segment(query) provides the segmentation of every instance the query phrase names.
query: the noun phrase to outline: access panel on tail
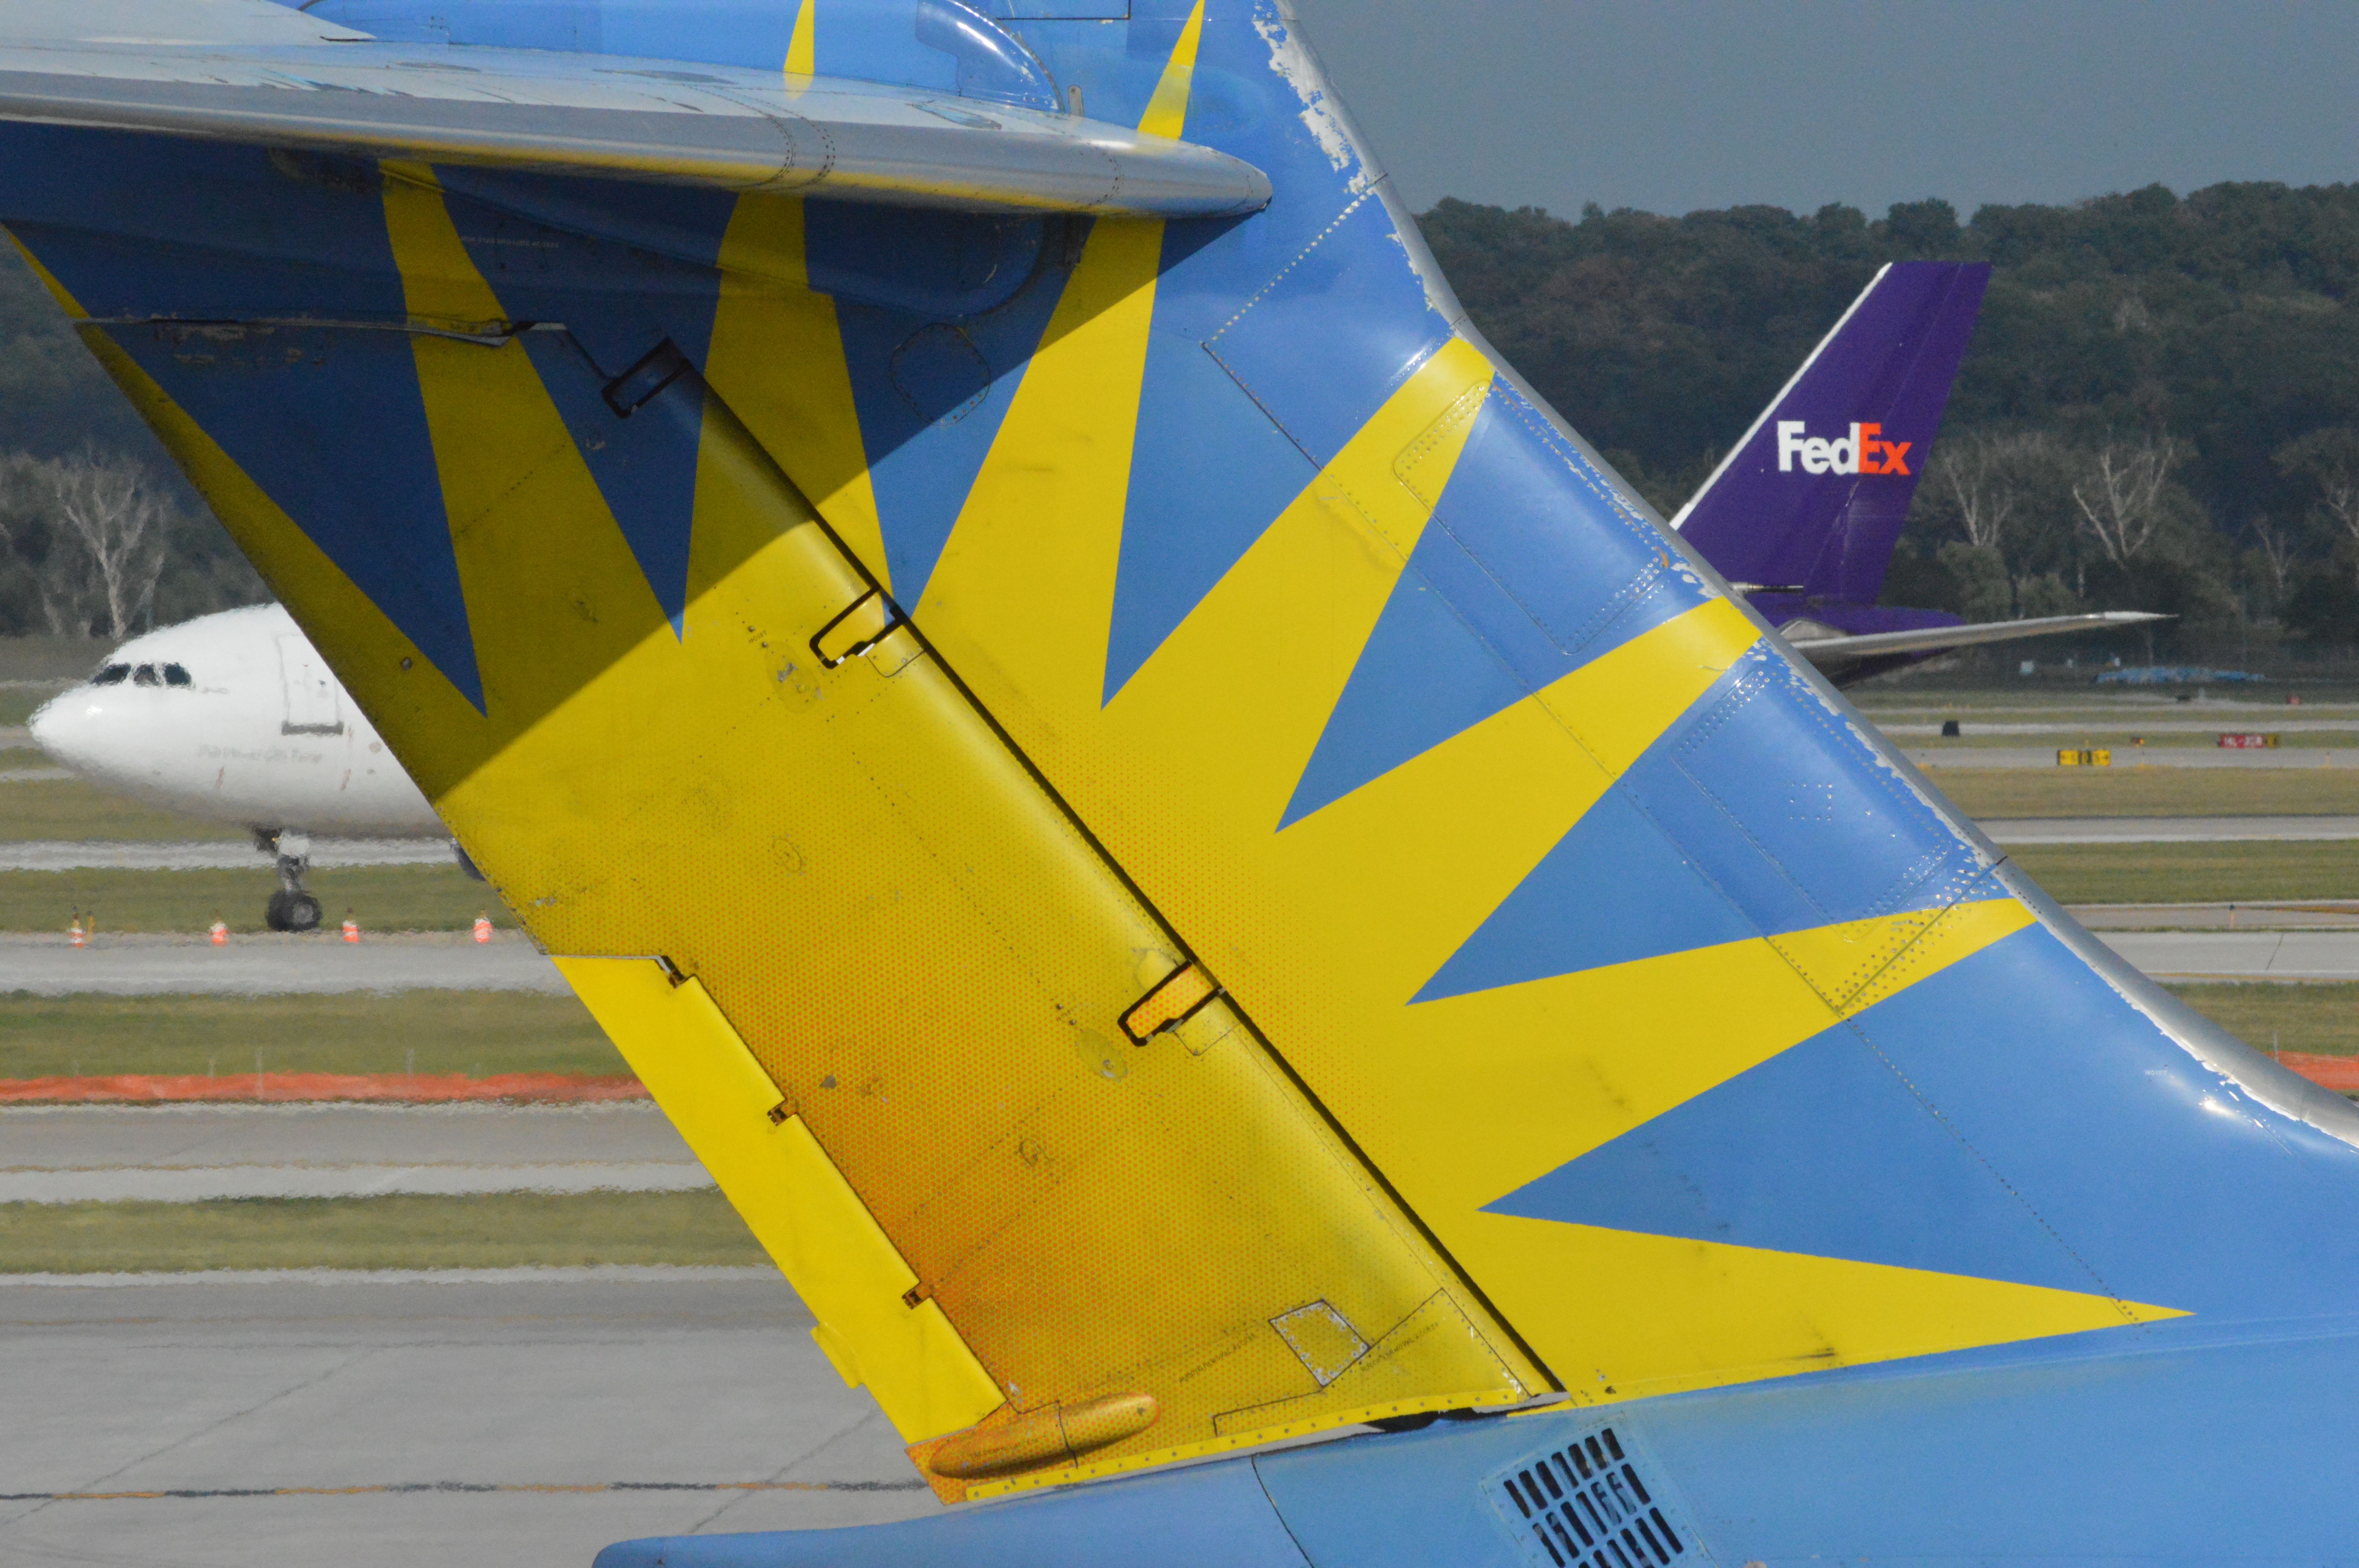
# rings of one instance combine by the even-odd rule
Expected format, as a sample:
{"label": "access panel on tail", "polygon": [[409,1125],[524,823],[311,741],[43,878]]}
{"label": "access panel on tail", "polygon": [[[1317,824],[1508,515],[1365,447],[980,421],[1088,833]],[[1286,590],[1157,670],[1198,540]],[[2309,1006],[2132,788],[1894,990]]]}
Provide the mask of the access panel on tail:
{"label": "access panel on tail", "polygon": [[[1624,1555],[1905,1554],[1938,1518],[1951,1552],[2027,1551],[1971,1449],[2005,1429],[2042,1476],[2077,1470],[2273,1321],[2288,1348],[2262,1381],[2323,1390],[2359,1227],[2357,1116],[2188,1022],[2031,894],[1472,334],[1279,4],[1133,0],[1114,18],[878,0],[806,0],[790,27],[747,28],[735,5],[428,5],[326,0],[329,20],[439,28],[419,49],[591,48],[922,87],[947,112],[990,119],[994,79],[945,38],[1018,47],[1089,117],[1209,147],[1267,176],[1272,200],[1253,216],[1168,220],[962,213],[221,147],[84,128],[8,126],[0,143],[0,215],[492,880],[583,992],[815,1311],[826,1353],[876,1395],[945,1498],[1114,1479],[890,1532],[632,1545],[614,1562],[1181,1561],[1560,1563],[1517,1511],[1582,1491]],[[2107,1471],[2054,1557],[2149,1530],[2147,1491]],[[2270,1442],[2238,1427],[2233,1494],[2279,1504]],[[1811,1486],[1781,1484],[1806,1450],[1841,1455]],[[1449,1413],[1423,1431],[1271,1448]],[[1630,1473],[1575,1474],[1591,1437]]]}

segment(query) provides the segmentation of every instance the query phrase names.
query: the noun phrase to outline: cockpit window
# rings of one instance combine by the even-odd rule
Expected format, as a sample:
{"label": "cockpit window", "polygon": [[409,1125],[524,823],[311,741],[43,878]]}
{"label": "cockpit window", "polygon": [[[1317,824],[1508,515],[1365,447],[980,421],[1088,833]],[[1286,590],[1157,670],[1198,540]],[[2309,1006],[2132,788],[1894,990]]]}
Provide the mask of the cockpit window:
{"label": "cockpit window", "polygon": [[92,685],[103,687],[122,684],[132,676],[132,667],[126,664],[112,664],[104,666],[92,676]]}
{"label": "cockpit window", "polygon": [[137,666],[134,673],[133,679],[135,685],[146,687],[160,686],[161,681],[155,665],[144,664]]}
{"label": "cockpit window", "polygon": [[168,687],[184,687],[192,686],[192,679],[184,666],[177,663],[168,663],[161,667],[165,684]]}

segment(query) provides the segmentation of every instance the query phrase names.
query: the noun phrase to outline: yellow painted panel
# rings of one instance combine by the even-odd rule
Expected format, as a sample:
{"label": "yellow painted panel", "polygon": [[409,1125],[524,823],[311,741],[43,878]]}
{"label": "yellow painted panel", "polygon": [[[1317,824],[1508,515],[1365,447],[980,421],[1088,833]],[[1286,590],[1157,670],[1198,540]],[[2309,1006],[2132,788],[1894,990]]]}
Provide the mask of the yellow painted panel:
{"label": "yellow painted panel", "polygon": [[[683,1119],[776,1093],[794,1113],[729,1188],[758,1217],[767,1186],[802,1191],[777,1153],[805,1129],[901,1261],[922,1304],[903,1326],[940,1319],[1017,1411],[1148,1394],[1162,1412],[1153,1428],[1088,1455],[1100,1467],[1242,1440],[1234,1413],[1285,1405],[1289,1431],[1356,1420],[1365,1391],[1326,1392],[1271,1324],[1310,1302],[1328,1301],[1375,1349],[1368,1374],[1396,1399],[1460,1405],[1518,1401],[1547,1387],[1541,1374],[1468,1295],[1456,1336],[1395,1332],[1460,1281],[1233,1010],[1211,1003],[1187,1026],[1132,1045],[1119,1020],[1191,953],[1134,895],[910,631],[830,667],[812,640],[875,584],[716,392],[705,395],[685,612],[666,618],[525,347],[419,339],[412,351],[483,682],[485,712],[362,647],[346,673],[485,871],[545,946],[582,964],[624,959],[638,1002],[601,1004],[619,1033],[670,1037],[640,1013],[708,995],[759,1069],[735,1088],[695,1076],[663,1092]],[[388,184],[387,222],[416,315],[463,320],[502,314],[428,183]],[[271,554],[283,520],[224,479],[225,514],[296,592],[343,612],[342,589]],[[848,1308],[824,1308],[821,1343],[842,1371],[887,1391],[888,1336]],[[926,1390],[886,1395],[909,1430],[938,1419],[944,1399]],[[667,997],[646,974],[653,953],[695,981]],[[756,1226],[786,1260],[799,1256],[775,1216]],[[668,427],[645,419],[610,434],[623,442]],[[1104,255],[1139,236],[1107,225]]]}
{"label": "yellow painted panel", "polygon": [[904,1439],[911,1442],[971,1425],[1006,1401],[1006,1396],[974,1358],[934,1303],[904,1300],[919,1281],[797,1115],[778,1116],[782,1095],[696,979],[676,985],[653,958],[558,958],[558,966],[820,1323],[817,1336],[848,1380],[865,1383]]}
{"label": "yellow painted panel", "polygon": [[816,72],[816,12],[819,0],[799,0],[797,16],[784,60],[783,70],[788,75],[807,77]]}
{"label": "yellow painted panel", "polygon": [[1478,1212],[1461,1227],[1458,1247],[1470,1270],[1518,1300],[1549,1290],[1578,1298],[1579,1317],[1546,1324],[1539,1348],[1577,1398],[1632,1398],[2051,1336],[2121,1327],[2184,1315],[2174,1309],[2122,1302],[2105,1295]]}
{"label": "yellow painted panel", "polygon": [[[889,592],[890,575],[833,299],[807,290],[805,214],[800,197],[739,196],[720,251],[720,291],[706,365],[707,380],[778,464],[789,472],[865,571]],[[815,0],[804,0],[806,20]]]}
{"label": "yellow painted panel", "polygon": [[[1610,1372],[1622,1389],[1685,1387],[2102,1325],[2092,1297],[1565,1227],[1483,1215],[1483,1203],[2007,934],[2029,917],[2006,901],[1742,943],[1426,1004],[1410,1000],[1459,943],[1758,635],[1734,603],[1709,601],[1281,830],[1288,798],[1484,409],[1495,373],[1473,345],[1452,340],[1413,373],[1114,699],[1102,707],[1103,663],[1162,231],[1155,223],[1097,223],[908,630],[834,669],[812,656],[811,636],[886,575],[880,531],[833,304],[808,291],[799,202],[745,197],[724,241],[684,617],[668,622],[525,351],[419,339],[414,353],[487,700],[477,715],[397,634],[118,353],[109,359],[536,935],[570,959],[643,1053],[693,1039],[707,1054],[668,1089],[799,1270],[863,1281],[819,1337],[845,1376],[898,1389],[878,1363],[915,1357],[921,1387],[888,1397],[906,1432],[1003,1397],[1017,1411],[1151,1393],[1163,1419],[1055,1479],[1201,1454],[1380,1412],[1507,1400]],[[413,317],[475,326],[502,317],[422,168],[389,166],[385,209]],[[1180,1028],[1131,1045],[1118,1022],[1159,977],[1192,959],[1226,994]],[[1200,6],[1146,112],[1148,131],[1184,130]],[[1368,1346],[1340,1370],[1275,1327],[1316,1308],[1334,1345]],[[1620,1270],[1628,1301],[1681,1303],[1658,1320],[1565,1288],[1599,1269]],[[925,1298],[889,1331],[864,1317],[886,1276]],[[794,1230],[797,1192],[872,1226]],[[810,69],[816,3],[803,0],[786,65]],[[795,1113],[745,1134],[736,1110],[773,1095]],[[984,1379],[922,1374],[951,1343]],[[695,979],[652,991],[650,952]],[[954,669],[1023,753],[1016,756],[946,672]],[[1535,1071],[1567,1087],[1546,1107],[1521,1088]]]}
{"label": "yellow painted panel", "polygon": [[[1884,943],[1925,929],[1922,917],[1897,915],[1701,948],[1419,1004],[1372,1024],[1361,1037],[1367,1072],[1387,1087],[1383,1097],[1366,1096],[1353,1130],[1380,1148],[1400,1151],[1401,1167],[1387,1169],[1451,1214],[1469,1213],[1775,1056],[1859,1011],[1832,1005],[1794,966],[1792,957]],[[1956,921],[1957,935],[1912,968],[1914,979],[1955,962],[2028,923],[2028,912],[2014,900],[1995,900]],[[1558,1087],[1549,1096],[1502,1097],[1499,1085],[1539,1082]],[[1437,1037],[1457,1043],[1446,1057],[1429,1049]]]}
{"label": "yellow painted panel", "polygon": [[1114,588],[1163,230],[1161,222],[1100,220],[1092,233],[926,588],[917,616],[921,625],[986,628],[999,699],[1022,701],[1049,725],[1082,722],[1100,707]]}
{"label": "yellow painted panel", "polygon": [[1175,138],[1183,135],[1195,65],[1198,58],[1204,16],[1204,0],[1196,0],[1163,74],[1141,120],[1139,129],[1147,134]]}

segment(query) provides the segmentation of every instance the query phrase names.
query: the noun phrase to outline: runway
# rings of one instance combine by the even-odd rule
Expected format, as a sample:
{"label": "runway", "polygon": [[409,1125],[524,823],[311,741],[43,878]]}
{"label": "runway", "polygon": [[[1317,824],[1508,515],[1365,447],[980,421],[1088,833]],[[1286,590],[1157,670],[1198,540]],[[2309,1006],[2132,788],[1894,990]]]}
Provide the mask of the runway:
{"label": "runway", "polygon": [[[0,994],[16,990],[42,996],[319,993],[436,989],[516,989],[563,995],[569,990],[555,966],[521,936],[504,932],[493,944],[478,946],[463,934],[400,934],[346,945],[328,935],[240,937],[220,949],[194,937],[102,935],[79,950],[56,935],[0,935]],[[2359,838],[2359,817],[2312,818],[2089,819],[1984,824],[2001,846],[2255,840],[2313,837]],[[2331,957],[2332,940],[2301,961],[2301,978],[2359,978],[2359,933],[2352,934],[2352,958]],[[2175,967],[2149,973],[2179,975],[2181,957],[2157,950],[2153,957]],[[2343,924],[2340,914],[2277,924]],[[2146,968],[2147,949],[2141,947],[2124,956]],[[2277,824],[2332,824],[2327,831]]]}
{"label": "runway", "polygon": [[[1940,735],[1948,718],[1958,719],[1963,738],[1995,735],[2047,735],[2068,736],[2110,733],[2215,736],[2223,732],[2295,733],[2359,732],[2359,717],[2348,716],[2283,719],[2252,720],[2253,708],[2245,708],[2233,720],[2225,714],[2208,719],[2154,719],[2144,716],[2154,710],[2082,710],[2068,721],[1983,721],[1960,713],[1943,719],[1878,723],[1877,727],[1887,736],[1924,737]],[[2283,713],[2281,707],[2258,710]]]}
{"label": "runway", "polygon": [[[0,844],[0,871],[54,871],[114,869],[151,871],[247,870],[268,874],[275,862],[246,839],[179,841],[32,840]],[[451,865],[457,860],[448,839],[321,839],[313,840],[310,864],[316,869],[394,865]],[[0,773],[0,783],[10,782],[5,773]]]}
{"label": "runway", "polygon": [[2099,932],[2099,939],[2147,976],[2159,979],[2309,980],[2359,981],[2359,931],[2187,931]]}
{"label": "runway", "polygon": [[[2259,770],[2359,768],[2359,748],[2295,748],[2226,750],[2191,746],[2132,748],[2112,747],[2113,769],[2132,767]],[[2056,769],[2056,747],[1961,746],[1939,748],[1906,747],[1907,759],[1920,769]]]}
{"label": "runway", "polygon": [[1998,845],[2324,841],[2359,839],[2359,816],[2304,816],[1988,819],[1976,824],[1984,834]]}
{"label": "runway", "polygon": [[145,1200],[185,1203],[216,1198],[345,1197],[408,1194],[451,1195],[506,1192],[686,1191],[713,1184],[666,1118],[648,1101],[579,1106],[76,1106],[0,1108],[0,1203]]}
{"label": "runway", "polygon": [[122,995],[321,993],[434,989],[527,990],[563,995],[569,989],[554,965],[522,936],[510,931],[482,946],[463,933],[364,935],[362,942],[348,945],[327,932],[301,935],[246,935],[217,948],[198,935],[100,935],[78,950],[60,934],[0,934],[0,994],[17,990],[48,997],[85,993]]}
{"label": "runway", "polygon": [[2215,931],[2319,930],[2359,932],[2359,902],[2319,900],[2244,903],[2219,903],[2075,905],[2069,911],[2091,931]]}
{"label": "runway", "polygon": [[12,1564],[136,1568],[416,1568],[423,1563],[583,1568],[604,1543],[642,1535],[844,1525],[910,1517],[936,1507],[867,1394],[845,1387],[810,1339],[810,1321],[781,1278],[719,1271],[500,1271],[449,1281],[299,1275],[91,1285],[0,1283],[0,1375],[9,1392],[0,1447],[0,1560]]}

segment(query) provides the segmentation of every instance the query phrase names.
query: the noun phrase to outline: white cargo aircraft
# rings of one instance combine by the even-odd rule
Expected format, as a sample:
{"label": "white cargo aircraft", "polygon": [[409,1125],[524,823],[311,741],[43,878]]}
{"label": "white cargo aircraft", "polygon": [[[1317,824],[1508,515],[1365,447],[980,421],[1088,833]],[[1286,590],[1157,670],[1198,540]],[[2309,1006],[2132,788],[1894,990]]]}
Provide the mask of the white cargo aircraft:
{"label": "white cargo aircraft", "polygon": [[448,830],[285,609],[272,605],[218,612],[132,639],[111,654],[92,678],[47,703],[28,721],[32,736],[49,756],[95,783],[180,813],[247,827],[262,852],[275,855],[280,885],[266,906],[266,922],[274,930],[304,931],[321,924],[321,905],[302,886],[313,834],[372,838],[448,838]]}

